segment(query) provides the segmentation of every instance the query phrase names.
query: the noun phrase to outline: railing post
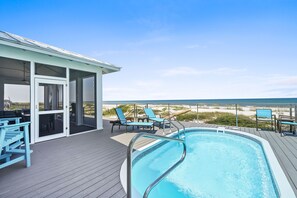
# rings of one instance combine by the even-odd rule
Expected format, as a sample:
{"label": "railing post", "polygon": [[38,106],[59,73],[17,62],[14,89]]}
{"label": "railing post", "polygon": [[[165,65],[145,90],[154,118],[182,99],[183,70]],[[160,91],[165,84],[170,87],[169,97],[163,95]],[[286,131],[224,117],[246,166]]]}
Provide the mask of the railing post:
{"label": "railing post", "polygon": [[168,118],[170,119],[168,119],[170,123],[170,127],[169,125],[170,131],[169,129],[170,133],[172,132],[171,127],[171,122],[170,109],[170,104],[168,104]]}
{"label": "railing post", "polygon": [[136,122],[136,104],[134,104],[134,122]]}
{"label": "railing post", "polygon": [[[290,108],[290,119],[292,119],[293,113],[292,115],[293,105],[291,103]],[[290,126],[290,131],[291,133],[293,128],[291,124]]]}
{"label": "railing post", "polygon": [[[294,107],[295,117],[295,122],[297,122],[297,107],[296,103]],[[295,129],[294,133],[296,136],[296,126]]]}
{"label": "railing post", "polygon": [[197,124],[199,119],[198,114],[198,103],[197,106],[197,118],[196,122]]}
{"label": "railing post", "polygon": [[237,111],[238,111],[237,107],[238,105],[236,103],[235,108],[236,106],[236,127],[238,127],[238,112]]}

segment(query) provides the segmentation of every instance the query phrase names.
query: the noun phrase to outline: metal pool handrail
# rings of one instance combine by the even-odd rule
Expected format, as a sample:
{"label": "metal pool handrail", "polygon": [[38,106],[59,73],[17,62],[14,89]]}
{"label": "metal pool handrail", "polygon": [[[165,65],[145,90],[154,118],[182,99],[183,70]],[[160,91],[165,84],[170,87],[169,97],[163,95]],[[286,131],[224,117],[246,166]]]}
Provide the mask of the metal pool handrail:
{"label": "metal pool handrail", "polygon": [[129,144],[127,151],[127,197],[130,198],[132,197],[132,151],[134,144],[140,137],[144,137],[154,139],[159,139],[163,140],[170,141],[178,142],[183,144],[183,153],[179,161],[177,162],[172,166],[164,173],[160,176],[152,183],[148,186],[143,196],[145,198],[147,198],[150,192],[163,178],[175,168],[185,159],[186,155],[186,148],[185,141],[181,139],[174,138],[163,136],[145,133],[140,133],[133,137]]}
{"label": "metal pool handrail", "polygon": [[[178,136],[180,139],[180,128],[170,120],[168,120],[170,124],[172,124],[178,131]],[[180,121],[176,120],[176,122],[178,122],[183,128],[183,133],[185,137],[185,127]]]}

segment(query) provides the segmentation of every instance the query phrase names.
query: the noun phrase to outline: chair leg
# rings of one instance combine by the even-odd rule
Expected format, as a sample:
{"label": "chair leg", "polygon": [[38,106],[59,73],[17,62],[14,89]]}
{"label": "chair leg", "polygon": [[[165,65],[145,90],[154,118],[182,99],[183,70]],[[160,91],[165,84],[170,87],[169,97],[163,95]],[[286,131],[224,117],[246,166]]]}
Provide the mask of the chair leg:
{"label": "chair leg", "polygon": [[112,124],[111,133],[113,133],[113,130],[114,124]]}
{"label": "chair leg", "polygon": [[[5,157],[5,162],[9,162],[11,160],[10,156],[11,158],[11,155],[7,155],[6,159]],[[7,146],[4,148],[4,152],[5,154],[8,150],[9,152],[9,146]],[[1,153],[0,152],[0,154],[1,154]]]}

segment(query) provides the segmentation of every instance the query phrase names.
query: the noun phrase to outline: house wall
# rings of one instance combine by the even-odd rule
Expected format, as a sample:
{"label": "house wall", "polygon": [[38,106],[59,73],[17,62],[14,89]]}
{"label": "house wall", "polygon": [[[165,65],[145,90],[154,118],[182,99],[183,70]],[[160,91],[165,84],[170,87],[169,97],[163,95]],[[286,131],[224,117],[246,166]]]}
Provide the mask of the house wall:
{"label": "house wall", "polygon": [[[31,131],[34,135],[35,131],[34,127],[35,125],[35,110],[34,112],[35,105],[34,100],[35,102],[35,92],[34,88],[35,84],[35,77],[37,77],[35,74],[35,63],[39,63],[67,68],[67,84],[69,85],[69,69],[72,69],[84,71],[91,72],[96,74],[96,91],[97,91],[96,95],[97,129],[103,129],[102,118],[102,70],[99,66],[82,63],[63,58],[53,56],[18,48],[16,47],[4,45],[0,43],[0,57],[15,59],[26,61],[30,61],[30,72],[31,74],[30,81],[31,89],[30,87],[31,97]],[[66,100],[66,104],[69,104],[69,86],[67,86],[66,89],[67,98]],[[35,143],[34,136],[33,134],[31,138],[31,142]],[[3,90],[0,85],[0,96]],[[65,116],[69,117],[69,112],[68,110]],[[69,127],[68,128],[67,135],[69,135]],[[69,125],[69,120],[67,124]]]}

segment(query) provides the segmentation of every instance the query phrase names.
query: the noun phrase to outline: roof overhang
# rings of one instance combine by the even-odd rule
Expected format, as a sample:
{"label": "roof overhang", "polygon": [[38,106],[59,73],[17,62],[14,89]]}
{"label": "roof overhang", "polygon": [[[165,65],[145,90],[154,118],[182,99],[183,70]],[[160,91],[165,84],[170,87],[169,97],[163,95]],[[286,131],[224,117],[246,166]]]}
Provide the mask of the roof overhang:
{"label": "roof overhang", "polygon": [[24,50],[35,52],[47,55],[61,58],[85,64],[90,65],[96,66],[101,68],[104,75],[105,74],[120,71],[121,68],[109,63],[99,61],[95,59],[91,58],[75,53],[59,48],[45,44],[29,39],[12,34],[6,32],[0,31],[1,34],[5,34],[8,36],[5,38],[0,35],[0,44],[21,49]]}

